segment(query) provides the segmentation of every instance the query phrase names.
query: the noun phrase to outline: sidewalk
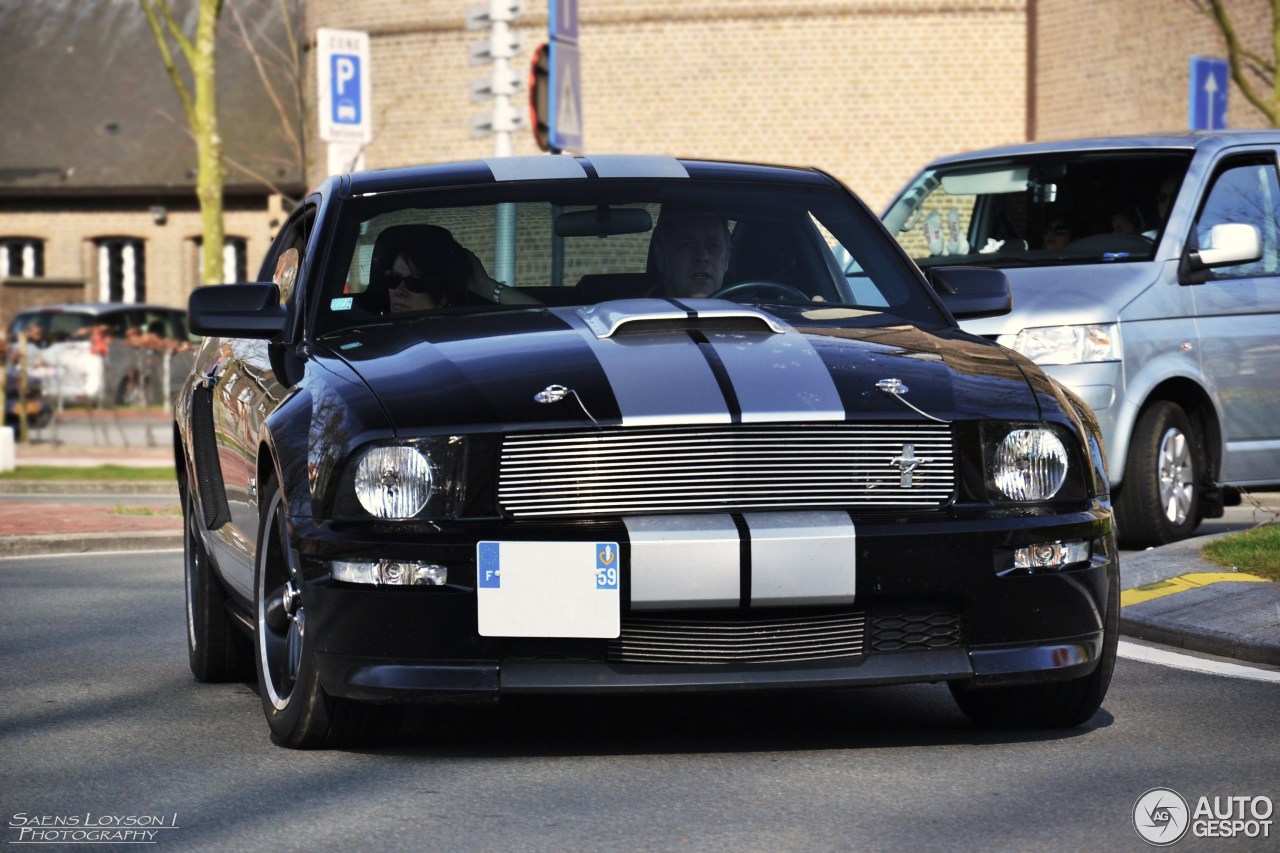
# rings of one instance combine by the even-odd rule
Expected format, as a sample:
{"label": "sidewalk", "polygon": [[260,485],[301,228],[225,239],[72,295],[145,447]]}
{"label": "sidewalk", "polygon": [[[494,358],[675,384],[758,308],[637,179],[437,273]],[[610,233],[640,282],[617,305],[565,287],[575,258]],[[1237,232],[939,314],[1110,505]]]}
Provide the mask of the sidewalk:
{"label": "sidewalk", "polygon": [[[1201,558],[1200,550],[1205,543],[1226,533],[1196,538],[1160,548],[1121,556],[1121,634],[1178,648],[1280,666],[1280,583],[1233,578],[1231,571]],[[32,502],[0,500],[0,557],[182,547],[182,519],[176,482],[0,481],[0,495],[29,494]],[[105,464],[173,467],[173,450],[167,446],[107,446],[34,443],[17,447],[17,465],[92,466]],[[134,496],[129,506],[112,506],[107,499],[99,503],[58,503],[56,495],[97,494]],[[1268,510],[1280,513],[1280,492],[1257,495]]]}
{"label": "sidewalk", "polygon": [[[176,480],[148,481],[0,480],[0,495],[30,495],[31,501],[0,500],[0,557],[183,547],[181,507]],[[121,447],[75,444],[32,443],[15,445],[17,466],[94,467],[108,465],[173,469],[173,449],[168,446],[139,446]],[[57,495],[75,496],[104,495],[100,502],[58,502]],[[131,496],[129,504],[110,504],[110,495]]]}

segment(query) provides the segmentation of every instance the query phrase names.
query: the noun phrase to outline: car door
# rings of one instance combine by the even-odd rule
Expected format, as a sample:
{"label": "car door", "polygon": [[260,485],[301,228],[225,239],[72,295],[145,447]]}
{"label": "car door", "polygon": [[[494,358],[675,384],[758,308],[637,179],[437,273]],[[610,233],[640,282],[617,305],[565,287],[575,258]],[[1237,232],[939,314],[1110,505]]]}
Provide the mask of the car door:
{"label": "car door", "polygon": [[[272,367],[267,340],[221,339],[221,357],[212,369],[214,438],[229,522],[215,530],[216,559],[226,580],[247,597],[252,597],[252,583],[259,518],[258,502],[261,485],[257,457],[266,416],[272,411],[283,392]],[[285,224],[268,253],[260,274],[280,286],[282,302],[288,299],[292,291],[292,284],[305,252],[315,214],[313,206],[304,206]]]}
{"label": "car door", "polygon": [[1190,287],[1197,322],[1201,365],[1222,412],[1224,452],[1221,481],[1236,483],[1280,481],[1280,384],[1276,379],[1276,366],[1280,361],[1280,180],[1275,149],[1228,155],[1217,164],[1199,210],[1192,238],[1204,242],[1212,226],[1228,222],[1247,223],[1258,229],[1263,253],[1258,260],[1213,269],[1204,283]]}

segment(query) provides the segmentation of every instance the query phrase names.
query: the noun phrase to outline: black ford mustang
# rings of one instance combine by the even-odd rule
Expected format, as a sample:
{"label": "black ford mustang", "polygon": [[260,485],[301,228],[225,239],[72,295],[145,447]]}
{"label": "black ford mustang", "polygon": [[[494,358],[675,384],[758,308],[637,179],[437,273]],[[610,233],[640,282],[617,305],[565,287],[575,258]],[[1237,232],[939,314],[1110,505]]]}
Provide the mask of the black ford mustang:
{"label": "black ford mustang", "polygon": [[820,171],[643,157],[540,156],[381,171],[331,178],[298,208],[273,243],[258,283],[199,288],[189,300],[192,329],[207,336],[176,410],[175,452],[185,502],[188,640],[192,671],[203,682],[244,677],[255,660],[263,708],[276,741],[297,748],[335,743],[356,733],[368,708],[387,703],[493,700],[504,694],[788,689],[946,681],[967,716],[984,725],[1077,726],[1099,709],[1113,672],[1118,627],[1118,564],[1100,435],[1090,410],[1023,357],[958,329],[954,317],[1007,312],[1010,289],[999,271],[935,268],[927,281],[859,201]]}

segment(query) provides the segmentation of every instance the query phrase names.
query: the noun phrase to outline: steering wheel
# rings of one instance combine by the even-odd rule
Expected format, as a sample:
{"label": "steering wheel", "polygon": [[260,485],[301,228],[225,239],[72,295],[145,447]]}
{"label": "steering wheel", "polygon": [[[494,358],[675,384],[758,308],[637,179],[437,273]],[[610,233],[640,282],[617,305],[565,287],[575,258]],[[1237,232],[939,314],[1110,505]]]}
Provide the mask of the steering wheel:
{"label": "steering wheel", "polygon": [[808,304],[813,301],[808,295],[793,286],[769,280],[748,280],[725,287],[711,294],[709,298],[724,299],[733,299],[733,301],[748,301],[744,299],[734,299],[735,296],[741,296],[752,292],[771,293],[779,297],[784,304]]}

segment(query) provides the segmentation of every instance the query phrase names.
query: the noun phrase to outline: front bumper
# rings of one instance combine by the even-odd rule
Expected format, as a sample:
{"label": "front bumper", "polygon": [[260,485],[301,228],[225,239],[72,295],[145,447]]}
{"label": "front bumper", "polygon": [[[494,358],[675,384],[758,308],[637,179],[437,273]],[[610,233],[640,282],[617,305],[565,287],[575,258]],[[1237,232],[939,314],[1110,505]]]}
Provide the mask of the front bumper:
{"label": "front bumper", "polygon": [[[962,520],[940,517],[857,524],[856,595],[852,603],[819,607],[763,608],[746,605],[694,611],[634,610],[624,594],[619,640],[486,637],[479,635],[475,583],[475,540],[494,538],[492,528],[478,536],[449,528],[429,537],[386,534],[365,540],[325,527],[295,529],[307,581],[304,591],[308,633],[324,689],[332,695],[379,702],[492,701],[504,694],[545,693],[709,692],[840,687],[954,681],[983,686],[1066,680],[1090,674],[1101,656],[1109,605],[1118,592],[1119,573],[1109,510],[1099,507],[1064,515],[978,515]],[[774,643],[757,659],[726,661],[703,658],[679,634],[678,623],[720,624],[737,636],[753,636],[756,619],[775,620],[806,634],[806,619],[828,617],[859,636],[854,649],[844,645],[824,658],[821,638],[810,644],[814,658],[771,662],[769,656],[789,643]],[[328,575],[329,560],[374,556],[447,562],[451,581],[444,587],[375,587],[335,582]],[[1013,549],[1038,542],[1082,539],[1092,543],[1090,560],[1059,571],[1036,574],[1005,573]],[[662,637],[691,653],[673,663],[653,663],[632,654],[627,644],[647,631],[650,617],[678,625]],[[598,523],[558,529],[507,527],[500,537],[617,541],[626,535],[618,524]]]}

